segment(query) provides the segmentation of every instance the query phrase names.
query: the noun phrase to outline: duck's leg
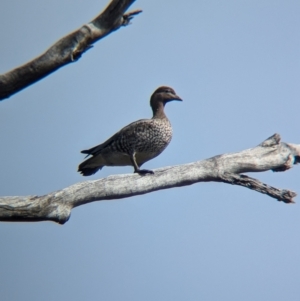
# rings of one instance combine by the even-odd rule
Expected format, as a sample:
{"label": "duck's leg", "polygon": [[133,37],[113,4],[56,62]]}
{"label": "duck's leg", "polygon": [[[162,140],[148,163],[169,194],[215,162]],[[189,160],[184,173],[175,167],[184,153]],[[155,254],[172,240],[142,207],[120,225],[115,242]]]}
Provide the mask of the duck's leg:
{"label": "duck's leg", "polygon": [[140,169],[136,161],[135,154],[136,153],[134,153],[130,155],[130,159],[132,164],[134,168],[134,173],[137,173],[141,175],[144,175],[150,173],[148,174],[153,174],[155,173],[151,170],[144,169]]}

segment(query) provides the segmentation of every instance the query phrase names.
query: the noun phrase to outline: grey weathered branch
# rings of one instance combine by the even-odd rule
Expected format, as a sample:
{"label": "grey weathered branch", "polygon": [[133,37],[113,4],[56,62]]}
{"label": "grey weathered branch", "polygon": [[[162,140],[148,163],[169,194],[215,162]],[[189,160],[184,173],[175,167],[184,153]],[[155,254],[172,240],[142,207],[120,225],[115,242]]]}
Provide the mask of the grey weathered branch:
{"label": "grey weathered branch", "polygon": [[43,78],[63,66],[79,59],[84,52],[91,48],[93,43],[104,37],[123,26],[130,24],[130,21],[133,17],[141,12],[141,10],[136,10],[125,14],[126,11],[135,0],[112,0],[104,11],[89,23],[84,25],[79,29],[73,32],[59,40],[44,53],[40,56],[25,64],[4,74],[0,75],[0,100],[7,98]]}
{"label": "grey weathered branch", "polygon": [[278,171],[285,171],[300,162],[300,145],[280,142],[280,136],[275,134],[256,147],[236,153],[219,155],[208,159],[188,164],[161,168],[155,170],[153,175],[149,174],[142,176],[135,174],[130,174],[110,176],[102,179],[78,183],[64,189],[42,196],[14,196],[0,197],[0,221],[44,221],[48,220],[63,224],[69,219],[72,208],[95,201],[119,199],[144,194],[159,190],[189,185],[200,182],[206,182],[211,181],[228,183],[245,187],[268,195],[273,198],[286,203],[292,203],[296,193],[291,191],[272,187],[263,183],[256,179],[240,174],[247,172],[260,172],[269,170]]}

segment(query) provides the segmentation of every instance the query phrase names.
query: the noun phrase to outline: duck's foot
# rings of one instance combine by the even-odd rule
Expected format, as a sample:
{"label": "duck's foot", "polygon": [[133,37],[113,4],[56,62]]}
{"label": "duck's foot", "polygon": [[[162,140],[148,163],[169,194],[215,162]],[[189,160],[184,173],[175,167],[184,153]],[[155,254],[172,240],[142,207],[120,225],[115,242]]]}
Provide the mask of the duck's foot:
{"label": "duck's foot", "polygon": [[151,170],[141,169],[137,170],[134,171],[134,172],[139,174],[142,175],[149,174],[153,174],[155,173]]}

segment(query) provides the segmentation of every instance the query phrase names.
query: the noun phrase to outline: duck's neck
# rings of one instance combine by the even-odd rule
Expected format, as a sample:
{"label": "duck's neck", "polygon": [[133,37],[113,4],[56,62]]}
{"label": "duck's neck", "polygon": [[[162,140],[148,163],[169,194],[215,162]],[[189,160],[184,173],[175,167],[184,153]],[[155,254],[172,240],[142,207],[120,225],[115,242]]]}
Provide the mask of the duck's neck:
{"label": "duck's neck", "polygon": [[167,117],[164,112],[164,104],[160,102],[159,102],[153,106],[152,111],[153,109],[153,117],[151,118],[156,119],[163,119],[167,118]]}

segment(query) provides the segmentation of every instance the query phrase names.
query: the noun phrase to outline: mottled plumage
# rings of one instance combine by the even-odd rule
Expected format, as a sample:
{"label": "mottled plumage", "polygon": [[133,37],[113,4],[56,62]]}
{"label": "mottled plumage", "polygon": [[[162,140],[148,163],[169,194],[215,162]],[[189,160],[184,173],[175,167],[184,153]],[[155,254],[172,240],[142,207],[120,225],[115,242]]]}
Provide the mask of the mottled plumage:
{"label": "mottled plumage", "polygon": [[132,123],[123,128],[103,143],[88,150],[83,150],[82,153],[93,156],[79,165],[78,170],[82,175],[87,176],[91,175],[95,173],[104,166],[134,166],[134,172],[142,174],[147,173],[154,173],[149,170],[141,170],[139,166],[159,155],[167,146],[170,142],[172,137],[172,128],[170,123],[164,112],[164,105],[168,102],[174,100],[182,100],[175,92],[172,88],[163,86],[157,89],[151,96],[150,103],[153,113],[152,119],[142,119]]}

